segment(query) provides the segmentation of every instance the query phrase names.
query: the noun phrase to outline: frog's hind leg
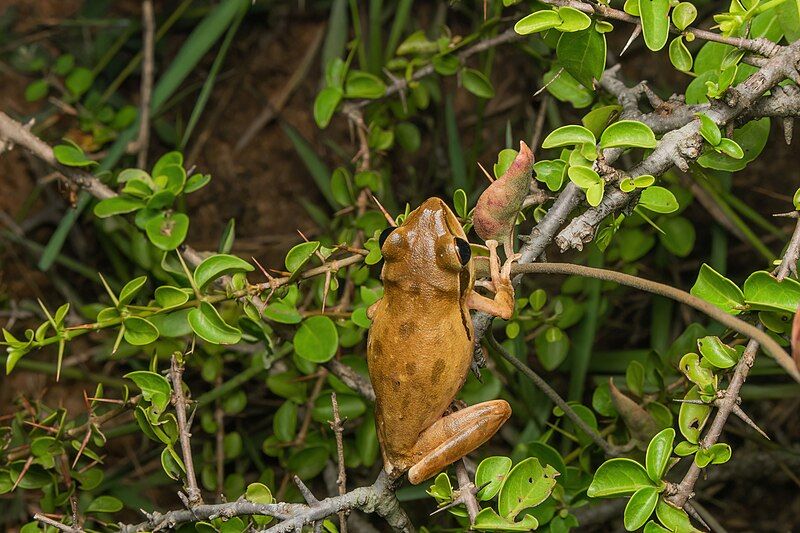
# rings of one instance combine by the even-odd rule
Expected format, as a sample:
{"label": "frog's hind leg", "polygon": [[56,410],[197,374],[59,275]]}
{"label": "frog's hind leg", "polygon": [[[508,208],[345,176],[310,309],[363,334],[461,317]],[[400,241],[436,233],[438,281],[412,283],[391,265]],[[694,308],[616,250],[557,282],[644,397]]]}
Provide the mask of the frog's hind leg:
{"label": "frog's hind leg", "polygon": [[492,400],[468,407],[441,418],[421,434],[412,454],[415,463],[408,472],[409,481],[413,484],[417,484],[431,477],[477,448],[489,439],[511,415],[511,408],[505,400]]}

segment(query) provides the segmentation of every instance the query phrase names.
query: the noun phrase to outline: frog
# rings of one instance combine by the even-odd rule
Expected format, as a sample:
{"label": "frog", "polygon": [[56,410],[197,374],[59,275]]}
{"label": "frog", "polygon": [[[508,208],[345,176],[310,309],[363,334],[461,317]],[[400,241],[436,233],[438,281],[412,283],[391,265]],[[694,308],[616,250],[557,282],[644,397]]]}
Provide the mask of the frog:
{"label": "frog", "polygon": [[410,213],[399,227],[386,229],[379,238],[383,261],[381,275],[384,295],[367,310],[371,322],[367,343],[368,372],[374,389],[376,429],[386,472],[394,481],[407,472],[409,481],[414,485],[432,477],[487,442],[511,415],[511,406],[503,399],[487,401],[456,410],[451,407],[470,370],[475,342],[470,310],[479,310],[508,320],[514,311],[514,291],[510,276],[512,263],[518,256],[508,257],[502,266],[497,252],[498,241],[488,240],[490,280],[481,284],[494,292],[493,298],[475,291],[475,259],[463,228],[454,214],[442,199],[431,197]]}

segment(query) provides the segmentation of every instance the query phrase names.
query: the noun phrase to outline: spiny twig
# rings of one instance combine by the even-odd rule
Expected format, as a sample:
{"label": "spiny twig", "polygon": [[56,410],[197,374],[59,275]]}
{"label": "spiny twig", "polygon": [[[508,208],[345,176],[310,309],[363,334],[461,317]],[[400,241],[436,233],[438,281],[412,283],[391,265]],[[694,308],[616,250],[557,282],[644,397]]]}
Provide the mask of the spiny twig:
{"label": "spiny twig", "polygon": [[[336,482],[338,490],[340,497],[346,493],[346,471],[344,455],[343,434],[343,423],[340,417],[339,408],[336,392],[332,392],[331,399],[334,420],[329,422],[332,429],[334,431],[337,449],[338,474]],[[343,510],[339,512],[340,528],[340,533],[347,533],[347,512]]]}
{"label": "spiny twig", "polygon": [[182,386],[183,363],[179,358],[183,356],[178,352],[174,352],[171,359],[170,376],[173,386],[173,396],[172,400],[175,406],[179,436],[183,460],[186,472],[186,492],[190,509],[202,503],[202,495],[198,486],[193,465],[193,457],[191,447],[191,432],[186,417],[187,405]]}

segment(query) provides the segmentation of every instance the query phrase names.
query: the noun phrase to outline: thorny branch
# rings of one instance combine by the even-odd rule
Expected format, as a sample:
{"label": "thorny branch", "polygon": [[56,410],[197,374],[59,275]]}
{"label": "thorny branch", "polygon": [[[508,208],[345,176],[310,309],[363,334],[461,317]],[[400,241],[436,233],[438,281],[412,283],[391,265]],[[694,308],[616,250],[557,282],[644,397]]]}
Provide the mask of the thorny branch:
{"label": "thorny branch", "polygon": [[173,386],[173,396],[172,400],[175,406],[179,436],[183,460],[186,472],[186,491],[188,499],[188,505],[192,508],[202,503],[202,497],[197,482],[193,464],[193,456],[191,448],[191,430],[186,418],[187,406],[186,399],[183,392],[182,377],[184,369],[183,363],[179,358],[183,356],[178,352],[174,352],[171,359],[170,376]]}
{"label": "thorny branch", "polygon": [[[702,449],[706,449],[717,442],[730,415],[738,405],[740,392],[754,363],[759,346],[758,341],[750,340],[741,358],[737,364],[733,375],[723,397],[716,402],[717,412],[708,430],[699,443]],[[689,469],[680,483],[672,487],[673,492],[668,499],[676,507],[683,507],[694,495],[693,490],[702,470],[693,460]],[[787,277],[791,271],[795,270],[800,256],[800,217],[797,221],[795,230],[780,264],[775,273],[776,278],[781,281]]]}
{"label": "thorny branch", "polygon": [[[155,530],[187,522],[218,517],[259,514],[274,516],[285,521],[269,529],[270,532],[288,531],[317,522],[344,509],[357,509],[382,515],[398,531],[413,531],[413,527],[394,496],[394,489],[383,472],[372,486],[355,489],[345,494],[307,505],[281,503],[271,504],[256,504],[242,500],[225,504],[197,505],[193,508],[147,515],[147,521],[137,525],[121,525],[121,531]],[[800,108],[800,96],[795,88],[776,91],[769,97],[761,98],[764,93],[786,77],[797,79],[796,66],[800,42],[785,47],[748,40],[723,41],[715,34],[705,36],[703,30],[690,29],[698,37],[725,43],[770,58],[759,62],[760,71],[729,91],[727,102],[710,105],[704,112],[719,125],[725,125],[739,118],[757,116],[794,116]],[[693,118],[698,109],[683,105],[664,115],[646,114],[636,117],[664,136],[655,151],[639,165],[629,171],[631,175],[651,174],[658,176],[675,164],[685,167],[687,161],[699,156],[698,125]],[[0,139],[9,144],[19,144],[60,172],[66,178],[99,199],[117,196],[113,191],[89,173],[58,164],[51,148],[17,122],[0,111]],[[543,219],[532,231],[529,240],[522,248],[522,263],[530,263],[540,256],[582,198],[581,190],[569,183]],[[598,208],[589,210],[575,219],[561,232],[556,240],[562,248],[577,247],[591,240],[594,227],[607,215],[625,206],[633,197],[612,188]],[[511,28],[494,37],[479,42],[457,53],[461,60],[498,45],[523,39]],[[749,369],[748,358],[742,357],[728,390],[735,399]],[[362,256],[355,255],[339,261],[336,265],[325,265],[304,273],[302,279],[364,260]],[[479,340],[489,327],[490,317],[479,314],[475,316],[476,336]],[[407,89],[408,81],[398,78],[387,88],[386,97]],[[431,64],[413,73],[412,80],[418,80],[435,72]],[[203,256],[186,246],[183,254],[196,265]],[[365,100],[352,102],[345,106],[344,113],[362,108],[370,102]],[[614,90],[614,79],[600,81],[607,90],[620,96],[623,92]],[[598,14],[605,17],[632,22],[611,11]],[[605,6],[581,4],[578,9],[594,11]],[[686,497],[687,501],[694,481],[685,479]],[[615,159],[614,154],[604,154],[606,165]],[[628,114],[634,110],[620,99]],[[721,406],[716,417],[720,419],[725,411]],[[184,448],[185,458],[191,458],[191,451]],[[276,280],[282,284],[289,283],[289,278]],[[723,426],[731,407],[721,420]],[[559,0],[558,5],[573,4]],[[176,391],[181,390],[179,378]],[[360,389],[369,390],[362,383]]]}

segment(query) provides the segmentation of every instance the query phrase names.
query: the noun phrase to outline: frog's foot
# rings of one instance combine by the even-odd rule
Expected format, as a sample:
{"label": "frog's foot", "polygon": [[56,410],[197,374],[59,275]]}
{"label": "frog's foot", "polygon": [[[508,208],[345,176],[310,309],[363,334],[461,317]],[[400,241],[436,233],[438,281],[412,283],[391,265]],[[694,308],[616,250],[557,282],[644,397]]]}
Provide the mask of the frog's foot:
{"label": "frog's foot", "polygon": [[505,400],[493,400],[465,408],[443,417],[422,433],[412,453],[415,463],[408,472],[409,481],[413,484],[417,484],[433,476],[444,469],[450,464],[463,457],[487,441],[511,415],[511,408]]}
{"label": "frog's foot", "polygon": [[510,276],[511,264],[520,257],[514,254],[506,260],[505,264],[501,267],[497,249],[499,245],[496,240],[487,240],[486,245],[489,250],[489,262],[491,278],[490,286],[495,294],[493,299],[485,297],[474,291],[468,296],[467,303],[470,308],[485,312],[506,319],[510,318],[514,310],[514,291]]}

